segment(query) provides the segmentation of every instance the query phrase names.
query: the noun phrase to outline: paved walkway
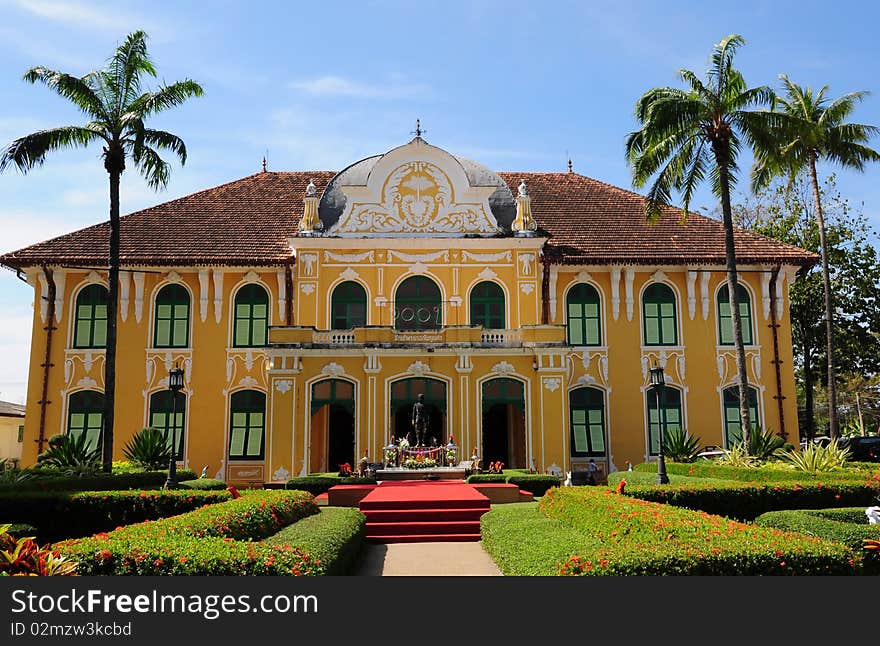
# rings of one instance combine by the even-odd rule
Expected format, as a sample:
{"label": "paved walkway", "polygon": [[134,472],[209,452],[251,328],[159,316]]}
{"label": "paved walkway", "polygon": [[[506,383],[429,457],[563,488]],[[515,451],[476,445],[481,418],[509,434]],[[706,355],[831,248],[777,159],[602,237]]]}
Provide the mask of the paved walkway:
{"label": "paved walkway", "polygon": [[480,542],[427,542],[413,543],[367,544],[361,557],[361,561],[354,574],[360,576],[502,576],[501,572],[482,547]]}

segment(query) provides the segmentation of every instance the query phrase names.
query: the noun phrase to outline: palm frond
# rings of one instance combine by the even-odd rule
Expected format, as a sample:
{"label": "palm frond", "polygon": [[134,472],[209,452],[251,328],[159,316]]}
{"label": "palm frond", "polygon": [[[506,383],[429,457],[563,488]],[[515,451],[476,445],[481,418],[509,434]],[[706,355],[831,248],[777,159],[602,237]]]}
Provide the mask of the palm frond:
{"label": "palm frond", "polygon": [[184,141],[179,137],[168,132],[159,130],[145,129],[143,139],[146,143],[159,149],[168,150],[176,154],[182,166],[186,164],[187,153]]}
{"label": "palm frond", "polygon": [[121,116],[130,102],[141,93],[141,76],[145,74],[155,78],[156,72],[147,52],[147,36],[145,32],[139,30],[129,34],[122,45],[117,47],[107,66],[107,80],[113,79],[107,86],[113,88],[115,97],[115,112],[117,117]]}
{"label": "palm frond", "polygon": [[817,121],[821,125],[826,125],[829,127],[840,124],[854,112],[857,104],[864,100],[870,93],[866,91],[860,91],[847,94],[837,98],[826,105],[821,112]]}
{"label": "palm frond", "polygon": [[143,118],[181,104],[189,98],[202,96],[203,90],[199,84],[189,78],[185,80],[161,87],[155,92],[142,94],[129,104],[129,110],[138,114]]}
{"label": "palm frond", "polygon": [[138,170],[147,182],[150,187],[155,190],[164,189],[167,185],[170,178],[171,167],[169,163],[163,160],[157,151],[153,148],[147,145],[142,145],[138,147],[137,155],[132,157]]}
{"label": "palm frond", "polygon": [[22,79],[32,84],[39,82],[44,84],[62,97],[70,101],[86,114],[96,119],[107,119],[106,107],[89,83],[92,77],[90,75],[80,78],[58,71],[43,67],[35,67],[28,70]]}
{"label": "palm frond", "polygon": [[102,138],[102,134],[94,129],[80,126],[68,126],[38,131],[15,140],[0,153],[0,172],[4,171],[9,165],[15,165],[23,174],[35,167],[43,164],[47,153],[58,149],[84,147],[93,142]]}

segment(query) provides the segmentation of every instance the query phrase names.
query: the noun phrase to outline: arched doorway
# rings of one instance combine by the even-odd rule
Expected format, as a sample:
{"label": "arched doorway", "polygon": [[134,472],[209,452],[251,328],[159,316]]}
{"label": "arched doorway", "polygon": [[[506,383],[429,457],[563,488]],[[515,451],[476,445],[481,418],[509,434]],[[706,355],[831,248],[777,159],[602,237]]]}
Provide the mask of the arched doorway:
{"label": "arched doorway", "polygon": [[524,382],[508,378],[495,378],[482,383],[482,461],[484,469],[492,462],[502,461],[505,468],[528,468],[525,421]]}
{"label": "arched doorway", "polygon": [[441,291],[433,280],[424,276],[413,276],[404,280],[396,289],[394,307],[395,329],[403,331],[419,331],[439,329],[442,325]]}
{"label": "arched doorway", "polygon": [[446,382],[431,378],[409,378],[393,382],[391,386],[391,405],[392,428],[393,435],[397,439],[408,435],[411,444],[415,442],[415,434],[412,427],[412,408],[417,399],[419,394],[423,394],[425,404],[429,419],[428,429],[425,435],[425,443],[431,447],[435,442],[437,446],[447,443],[446,426],[447,407],[446,400]]}
{"label": "arched doorway", "polygon": [[355,413],[354,384],[348,381],[337,379],[327,379],[312,384],[309,472],[313,473],[318,472],[334,472],[339,470],[339,465],[346,463],[355,468]]}

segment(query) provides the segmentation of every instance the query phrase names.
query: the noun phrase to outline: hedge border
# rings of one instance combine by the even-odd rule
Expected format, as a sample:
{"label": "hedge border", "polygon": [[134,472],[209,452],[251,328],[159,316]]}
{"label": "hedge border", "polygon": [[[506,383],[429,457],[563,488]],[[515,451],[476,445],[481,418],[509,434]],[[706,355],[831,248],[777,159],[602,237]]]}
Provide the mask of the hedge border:
{"label": "hedge border", "polygon": [[319,513],[299,520],[264,540],[263,544],[274,545],[287,545],[305,550],[316,558],[318,573],[325,575],[344,575],[349,573],[364,544],[366,537],[366,516],[357,509],[348,507],[323,507]]}

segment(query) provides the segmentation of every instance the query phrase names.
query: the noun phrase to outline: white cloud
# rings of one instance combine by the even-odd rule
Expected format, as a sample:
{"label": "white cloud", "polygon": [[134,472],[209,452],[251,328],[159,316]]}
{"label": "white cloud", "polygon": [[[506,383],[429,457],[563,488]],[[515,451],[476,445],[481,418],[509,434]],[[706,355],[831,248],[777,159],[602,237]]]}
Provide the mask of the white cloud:
{"label": "white cloud", "polygon": [[423,99],[431,96],[432,91],[429,86],[422,84],[411,84],[403,83],[398,79],[392,79],[385,82],[367,83],[332,75],[292,83],[292,87],[312,96],[327,97],[342,97],[388,99]]}
{"label": "white cloud", "polygon": [[130,29],[132,24],[138,24],[138,18],[121,13],[117,7],[109,8],[98,8],[75,2],[51,0],[14,0],[13,4],[21,10],[34,16],[60,23],[64,25],[92,30],[123,31]]}

